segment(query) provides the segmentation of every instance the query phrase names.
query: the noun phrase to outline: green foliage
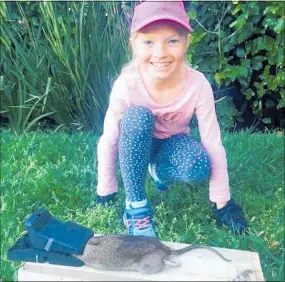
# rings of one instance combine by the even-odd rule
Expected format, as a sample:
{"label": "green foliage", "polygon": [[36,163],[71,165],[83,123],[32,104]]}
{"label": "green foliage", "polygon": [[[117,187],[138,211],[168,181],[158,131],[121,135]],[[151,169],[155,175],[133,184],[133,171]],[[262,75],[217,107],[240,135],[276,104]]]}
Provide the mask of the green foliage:
{"label": "green foliage", "polygon": [[[128,48],[128,32],[132,9],[137,2],[71,2],[35,2],[31,1],[5,2],[0,2],[1,30],[0,45],[1,49],[0,76],[1,114],[9,118],[10,124],[16,134],[38,128],[49,118],[55,122],[54,129],[91,129],[99,132],[107,106],[111,86],[122,65],[129,59]],[[194,30],[187,60],[196,68],[205,73],[210,82],[225,85],[233,84],[241,90],[256,115],[269,127],[274,121],[271,116],[277,114],[281,128],[284,121],[282,114],[285,108],[284,75],[284,8],[281,3],[273,2],[219,2],[194,2],[190,6],[189,15]]]}
{"label": "green foliage", "polygon": [[[230,131],[234,129],[236,125],[236,121],[242,122],[244,121],[241,115],[241,114],[236,108],[231,97],[227,96],[223,97],[215,100],[215,105],[217,117],[221,131]],[[191,132],[199,137],[198,126],[198,122],[196,116],[194,116],[191,121],[190,124],[190,129],[195,131],[195,133]]]}
{"label": "green foliage", "polygon": [[233,84],[239,88],[247,100],[252,109],[254,114],[266,124],[270,125],[273,121],[268,113],[278,113],[280,127],[285,126],[285,121],[283,115],[285,106],[284,77],[284,4],[281,2],[230,2],[223,1],[219,2],[206,2],[202,4],[198,2],[193,2],[188,13],[194,29],[192,36],[193,38],[189,49],[188,60],[192,63],[193,67],[197,68],[206,74],[211,83],[227,86]]}
{"label": "green foliage", "polygon": [[[107,105],[112,81],[117,74],[120,66],[126,61],[127,25],[119,2],[38,2],[1,2],[1,48],[3,52],[1,59],[1,99],[5,109],[1,109],[1,113],[8,116],[13,127],[18,128],[17,132],[27,130],[27,126],[16,126],[24,123],[23,119],[27,118],[26,124],[30,123],[33,119],[42,116],[51,115],[59,127],[98,130],[98,126],[102,121]],[[27,116],[27,111],[33,108],[31,116]],[[23,106],[27,109],[25,113],[18,113],[23,110]],[[15,114],[15,108],[19,112]]]}
{"label": "green foliage", "polygon": [[236,121],[243,122],[243,117],[242,119],[241,114],[236,108],[231,97],[224,97],[216,101],[216,108],[217,118],[222,131],[229,131],[233,129],[236,124]]}
{"label": "green foliage", "polygon": [[[9,24],[7,20],[7,10],[5,5],[2,1],[0,8],[1,26],[1,66],[3,70],[0,76],[0,87],[1,109],[0,114],[6,115],[10,121],[10,126],[15,134],[19,134],[24,131],[28,132],[34,128],[38,121],[44,117],[51,115],[53,112],[46,110],[46,102],[51,90],[51,79],[42,75],[45,70],[44,64],[36,54],[36,47],[32,40],[28,46],[27,40],[34,39],[31,33],[27,34],[27,38],[23,38],[24,31],[19,26],[15,25],[10,29],[7,28]],[[20,9],[21,15],[24,11]],[[35,71],[38,74],[35,77]]]}

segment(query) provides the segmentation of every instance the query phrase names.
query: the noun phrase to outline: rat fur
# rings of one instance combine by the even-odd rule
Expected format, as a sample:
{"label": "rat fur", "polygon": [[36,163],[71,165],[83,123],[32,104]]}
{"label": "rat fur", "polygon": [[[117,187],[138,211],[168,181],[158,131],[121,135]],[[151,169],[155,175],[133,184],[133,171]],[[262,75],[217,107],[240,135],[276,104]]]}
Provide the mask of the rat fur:
{"label": "rat fur", "polygon": [[158,238],[143,236],[117,235],[104,235],[102,236],[92,237],[87,243],[82,254],[75,256],[82,260],[86,265],[99,270],[115,270],[136,271],[145,274],[151,274],[159,272],[163,269],[165,263],[174,266],[179,266],[179,263],[170,260],[170,255],[179,255],[194,249],[203,248],[210,250],[226,261],[231,261],[227,259],[214,249],[210,247],[199,245],[191,245],[178,250],[174,250],[162,243]]}

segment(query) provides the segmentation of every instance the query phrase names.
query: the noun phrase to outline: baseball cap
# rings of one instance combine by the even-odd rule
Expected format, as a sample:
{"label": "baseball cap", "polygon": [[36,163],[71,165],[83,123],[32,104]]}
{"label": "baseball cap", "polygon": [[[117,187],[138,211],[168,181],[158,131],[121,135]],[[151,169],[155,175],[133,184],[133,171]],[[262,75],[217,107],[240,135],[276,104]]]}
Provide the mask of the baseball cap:
{"label": "baseball cap", "polygon": [[139,30],[145,26],[156,21],[161,20],[171,20],[180,24],[190,32],[192,31],[189,21],[189,19],[186,13],[184,8],[183,1],[160,1],[156,2],[150,1],[145,0],[145,1],[135,7],[131,24],[131,33],[135,32]]}

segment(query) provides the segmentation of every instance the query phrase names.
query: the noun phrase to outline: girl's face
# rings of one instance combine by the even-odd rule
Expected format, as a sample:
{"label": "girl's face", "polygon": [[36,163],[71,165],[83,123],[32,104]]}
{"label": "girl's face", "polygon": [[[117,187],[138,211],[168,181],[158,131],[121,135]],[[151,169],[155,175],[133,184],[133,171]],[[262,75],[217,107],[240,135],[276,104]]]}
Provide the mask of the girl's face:
{"label": "girl's face", "polygon": [[163,81],[176,77],[180,72],[184,59],[184,55],[189,45],[189,38],[186,36],[181,34],[177,26],[178,24],[168,22],[163,22],[159,21],[151,24],[142,29],[131,42],[133,54],[141,71],[147,74],[153,79]]}

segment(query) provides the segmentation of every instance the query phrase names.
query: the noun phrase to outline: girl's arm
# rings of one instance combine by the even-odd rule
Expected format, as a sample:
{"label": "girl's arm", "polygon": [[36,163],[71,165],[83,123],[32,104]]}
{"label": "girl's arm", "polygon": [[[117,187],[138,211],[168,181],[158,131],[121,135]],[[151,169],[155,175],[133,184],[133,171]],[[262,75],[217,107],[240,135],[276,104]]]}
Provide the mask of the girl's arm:
{"label": "girl's arm", "polygon": [[97,186],[97,196],[106,196],[114,193],[118,191],[117,182],[117,171],[118,149],[118,144],[120,125],[120,121],[123,114],[127,107],[127,105],[123,98],[123,94],[126,94],[125,83],[118,78],[114,83],[112,91],[110,95],[110,99],[108,108],[105,116],[103,129],[103,133],[100,138],[97,147],[97,177],[98,181]]}
{"label": "girl's arm", "polygon": [[200,90],[197,103],[195,110],[198,122],[199,130],[200,135],[202,144],[208,153],[210,157],[211,161],[211,175],[209,185],[209,197],[212,202],[220,203],[227,202],[230,198],[229,176],[228,176],[226,152],[222,144],[221,137],[221,133],[217,118],[213,93],[211,86],[207,79],[204,76],[204,81]]}

